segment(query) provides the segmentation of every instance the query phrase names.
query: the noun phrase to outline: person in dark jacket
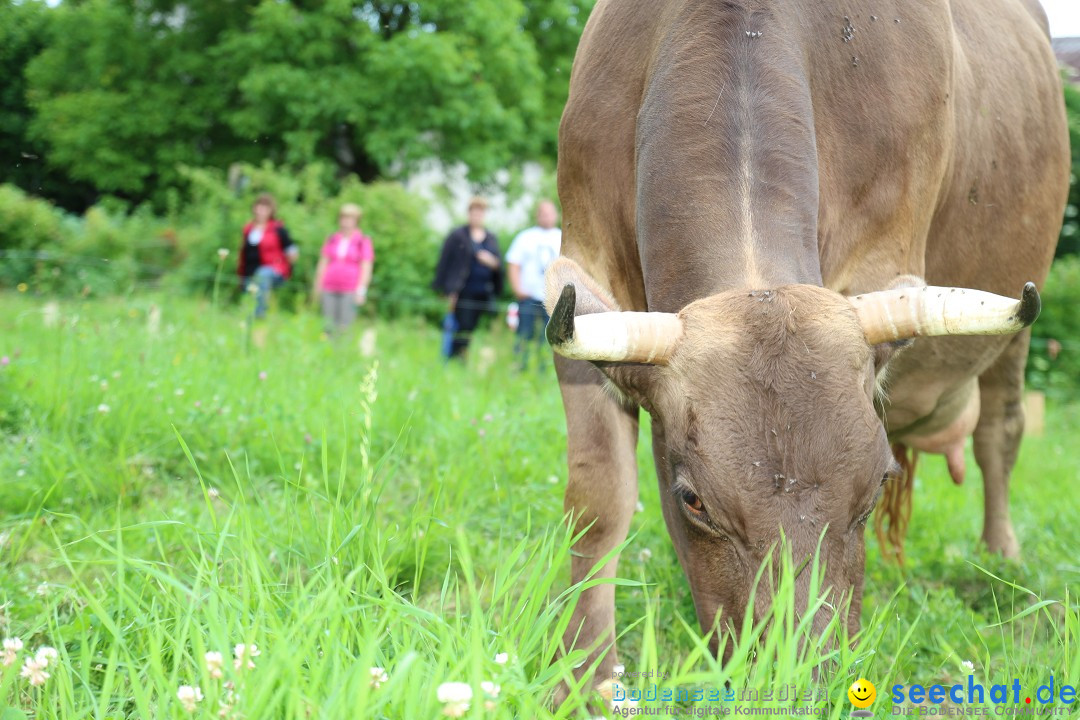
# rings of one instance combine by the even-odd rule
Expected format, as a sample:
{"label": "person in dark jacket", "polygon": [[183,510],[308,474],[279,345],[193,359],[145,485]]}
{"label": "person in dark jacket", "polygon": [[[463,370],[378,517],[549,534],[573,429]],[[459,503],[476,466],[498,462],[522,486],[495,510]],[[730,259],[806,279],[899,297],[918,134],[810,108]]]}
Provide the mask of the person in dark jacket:
{"label": "person in dark jacket", "polygon": [[298,256],[298,249],[284,226],[276,217],[276,203],[271,195],[265,193],[258,196],[253,206],[253,219],[244,226],[237,271],[245,289],[254,284],[256,293],[255,317],[260,318],[265,315],[270,292],[290,277],[293,264]]}
{"label": "person in dark jacket", "polygon": [[444,242],[433,285],[436,290],[449,298],[449,311],[455,318],[456,332],[451,349],[450,357],[461,356],[467,348],[471,334],[495,297],[502,292],[501,257],[497,237],[484,227],[487,203],[483,198],[475,197],[468,204],[468,223],[451,231]]}

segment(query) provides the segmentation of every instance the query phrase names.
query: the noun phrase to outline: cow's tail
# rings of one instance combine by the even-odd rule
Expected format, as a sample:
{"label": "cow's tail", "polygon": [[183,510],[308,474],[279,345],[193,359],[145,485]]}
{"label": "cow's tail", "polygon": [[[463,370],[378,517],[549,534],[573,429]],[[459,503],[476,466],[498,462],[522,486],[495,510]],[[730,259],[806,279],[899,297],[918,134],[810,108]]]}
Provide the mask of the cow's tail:
{"label": "cow's tail", "polygon": [[902,566],[904,562],[903,545],[911,515],[915,471],[919,452],[902,444],[893,444],[892,449],[894,456],[901,467],[901,473],[887,482],[875,516],[874,526],[882,553],[887,558],[893,558]]}

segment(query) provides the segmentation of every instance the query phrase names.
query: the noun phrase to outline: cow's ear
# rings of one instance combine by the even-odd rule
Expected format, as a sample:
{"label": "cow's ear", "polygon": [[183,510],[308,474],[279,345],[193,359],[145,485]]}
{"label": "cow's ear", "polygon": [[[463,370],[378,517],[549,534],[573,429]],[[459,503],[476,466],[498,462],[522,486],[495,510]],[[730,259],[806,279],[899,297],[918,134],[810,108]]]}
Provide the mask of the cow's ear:
{"label": "cow's ear", "polygon": [[574,285],[576,295],[575,316],[622,310],[606,289],[604,288],[574,261],[566,257],[559,257],[549,267],[546,273],[546,292],[545,305],[549,315],[553,313],[555,307],[565,286],[569,284]]}
{"label": "cow's ear", "polygon": [[[875,373],[880,385],[887,376],[887,367],[890,361],[900,352],[908,347],[913,343],[913,339],[907,339],[876,344],[873,348],[875,367]],[[887,285],[883,290],[889,290],[907,287],[926,287],[926,282],[922,277],[914,275],[900,275]]]}
{"label": "cow's ear", "polygon": [[[546,275],[546,307],[553,323],[572,321],[572,317],[560,317],[555,311],[556,306],[568,290],[567,285],[573,286],[573,317],[610,312],[621,312],[621,308],[608,291],[574,261],[565,257],[559,257],[548,269]],[[617,393],[621,401],[629,405],[641,406],[651,413],[650,390],[654,382],[656,365],[633,362],[590,361],[610,382],[609,388]],[[547,337],[552,338],[551,327]]]}

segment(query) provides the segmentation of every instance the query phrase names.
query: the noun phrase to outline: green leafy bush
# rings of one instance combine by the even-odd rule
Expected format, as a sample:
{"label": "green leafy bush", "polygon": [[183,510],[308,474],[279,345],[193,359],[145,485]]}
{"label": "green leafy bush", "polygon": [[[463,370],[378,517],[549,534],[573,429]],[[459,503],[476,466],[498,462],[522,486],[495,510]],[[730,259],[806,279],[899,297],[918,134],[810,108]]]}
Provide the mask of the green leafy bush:
{"label": "green leafy bush", "polygon": [[185,199],[175,193],[164,216],[155,215],[148,204],[128,212],[116,200],[107,200],[89,209],[83,217],[72,216],[11,186],[0,186],[0,250],[3,254],[0,287],[16,287],[23,282],[36,292],[94,295],[124,293],[145,285],[160,285],[173,292],[216,297],[223,301],[240,296],[236,268],[243,226],[250,220],[253,201],[262,192],[270,192],[278,202],[278,214],[301,250],[292,279],[277,294],[278,305],[294,309],[310,300],[314,270],[324,240],[337,229],[337,217],[341,204],[352,201],[363,208],[362,230],[373,239],[377,259],[370,298],[381,315],[420,313],[436,314],[442,306],[428,287],[439,250],[439,238],[425,225],[425,203],[393,181],[364,184],[352,177],[338,183],[328,165],[313,164],[294,174],[267,165],[236,165],[227,173],[214,169],[180,168],[187,185]]}
{"label": "green leafy bush", "polygon": [[1055,391],[1076,389],[1080,383],[1080,315],[1077,311],[1080,306],[1080,256],[1072,255],[1057,259],[1052,267],[1042,292],[1042,313],[1032,328],[1032,342],[1027,374],[1030,386],[1037,389]]}
{"label": "green leafy bush", "polygon": [[[371,237],[377,254],[370,298],[384,316],[420,312],[437,304],[429,286],[439,249],[438,237],[426,227],[423,201],[394,182],[361,183],[352,176],[335,188],[329,167],[315,164],[294,175],[266,166],[237,165],[231,171],[232,183],[221,171],[187,168],[182,171],[190,186],[191,202],[177,220],[177,247],[181,260],[179,270],[169,281],[188,292],[211,293],[216,282],[223,297],[239,289],[235,273],[243,226],[251,218],[251,206],[260,192],[271,192],[278,204],[278,215],[301,250],[292,280],[279,292],[278,301],[289,308],[309,299],[314,271],[323,242],[337,227],[337,213],[344,202],[356,203],[364,210],[360,229]],[[228,257],[222,262],[218,249],[228,250]]]}

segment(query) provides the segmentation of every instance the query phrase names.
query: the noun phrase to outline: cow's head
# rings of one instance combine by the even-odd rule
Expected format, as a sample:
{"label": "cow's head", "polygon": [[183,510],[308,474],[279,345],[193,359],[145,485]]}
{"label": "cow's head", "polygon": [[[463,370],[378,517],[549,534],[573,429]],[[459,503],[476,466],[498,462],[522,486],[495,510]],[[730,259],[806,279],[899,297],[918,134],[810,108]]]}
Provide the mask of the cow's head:
{"label": "cow's head", "polygon": [[[886,348],[920,335],[999,334],[1017,331],[1034,320],[1040,306],[1037,290],[1029,283],[1020,302],[980,291],[930,287],[898,288],[851,298],[811,284],[724,292],[689,304],[677,314],[622,312],[604,290],[572,261],[562,257],[548,272],[550,323],[546,334],[558,354],[595,363],[622,394],[651,413],[664,516],[680,561],[689,579],[702,628],[739,626],[762,562],[785,535],[797,565],[813,555],[820,539],[826,586],[833,588],[837,599],[852,591],[847,622],[853,632],[858,626],[864,565],[864,525],[895,466],[886,434],[874,406],[877,371]],[[771,599],[767,588],[759,585],[754,602],[755,620],[765,617]],[[804,609],[810,572],[797,580],[798,603]],[[819,631],[829,619],[820,612],[814,624]]]}

